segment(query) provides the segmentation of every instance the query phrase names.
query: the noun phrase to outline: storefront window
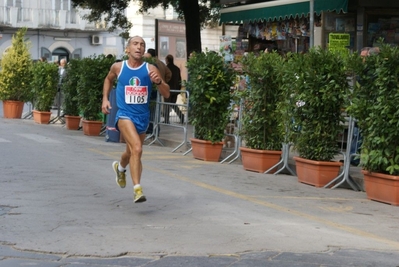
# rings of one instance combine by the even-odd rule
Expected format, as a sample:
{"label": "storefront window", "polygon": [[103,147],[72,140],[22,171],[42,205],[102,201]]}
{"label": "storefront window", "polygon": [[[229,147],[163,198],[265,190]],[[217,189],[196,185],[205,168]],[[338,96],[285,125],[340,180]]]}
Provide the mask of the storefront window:
{"label": "storefront window", "polygon": [[385,43],[396,45],[399,45],[399,16],[387,16],[369,15],[367,18],[367,46],[377,46],[376,41],[377,42],[379,38],[383,38]]}
{"label": "storefront window", "polygon": [[[276,50],[282,53],[293,52],[306,52],[309,48],[309,18],[305,17],[295,18],[277,21],[267,21],[252,23],[248,23],[243,26],[244,30],[247,31],[250,38],[250,50],[255,52],[266,49],[271,50]],[[320,25],[321,16],[315,16],[315,23]]]}
{"label": "storefront window", "polygon": [[345,14],[327,13],[323,14],[324,42],[324,46],[328,48],[331,37],[335,34],[349,34],[349,44],[347,48],[353,51],[355,48],[355,23],[356,19],[355,18],[355,14],[349,13]]}

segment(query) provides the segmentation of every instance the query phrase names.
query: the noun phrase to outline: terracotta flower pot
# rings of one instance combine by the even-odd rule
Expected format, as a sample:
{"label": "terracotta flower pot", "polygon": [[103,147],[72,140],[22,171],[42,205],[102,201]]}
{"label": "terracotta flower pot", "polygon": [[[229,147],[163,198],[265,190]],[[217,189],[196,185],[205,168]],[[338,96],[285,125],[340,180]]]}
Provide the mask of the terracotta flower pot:
{"label": "terracotta flower pot", "polygon": [[103,123],[102,121],[94,121],[82,120],[83,133],[86,135],[91,136],[98,136],[100,135]]}
{"label": "terracotta flower pot", "polygon": [[300,158],[302,157],[293,157],[296,163],[296,169],[298,180],[299,182],[315,186],[316,187],[322,187],[326,185],[338,176],[342,162],[316,161]]}
{"label": "terracotta flower pot", "polygon": [[[246,170],[262,173],[269,169],[279,162],[282,154],[282,151],[259,150],[242,147],[240,148],[242,159],[243,168]],[[270,173],[273,173],[278,169],[274,168]]]}
{"label": "terracotta flower pot", "polygon": [[389,204],[399,206],[399,176],[395,176],[386,174],[378,173],[374,173],[362,170],[364,177],[364,182],[366,194],[367,194],[367,198],[373,200],[378,201]]}
{"label": "terracotta flower pot", "polygon": [[52,113],[51,111],[40,111],[34,110],[32,111],[33,115],[33,118],[36,123],[41,124],[49,124]]}
{"label": "terracotta flower pot", "polygon": [[20,101],[7,100],[3,100],[3,114],[4,118],[16,119],[20,119],[22,116],[24,102]]}
{"label": "terracotta flower pot", "polygon": [[74,116],[66,115],[64,116],[66,124],[66,128],[69,130],[78,130],[80,126],[81,117],[79,116]]}
{"label": "terracotta flower pot", "polygon": [[209,161],[218,162],[220,158],[222,151],[224,142],[220,142],[213,144],[209,141],[202,140],[194,138],[190,138],[192,147],[192,153],[194,158],[206,161]]}

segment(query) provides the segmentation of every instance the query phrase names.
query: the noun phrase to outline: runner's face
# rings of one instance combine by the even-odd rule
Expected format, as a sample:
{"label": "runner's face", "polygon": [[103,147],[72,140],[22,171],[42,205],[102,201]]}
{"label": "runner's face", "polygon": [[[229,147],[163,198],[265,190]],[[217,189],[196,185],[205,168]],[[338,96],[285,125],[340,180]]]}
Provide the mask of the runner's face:
{"label": "runner's face", "polygon": [[129,56],[135,59],[142,59],[143,55],[145,51],[145,43],[143,39],[139,37],[133,37],[130,41],[126,49]]}

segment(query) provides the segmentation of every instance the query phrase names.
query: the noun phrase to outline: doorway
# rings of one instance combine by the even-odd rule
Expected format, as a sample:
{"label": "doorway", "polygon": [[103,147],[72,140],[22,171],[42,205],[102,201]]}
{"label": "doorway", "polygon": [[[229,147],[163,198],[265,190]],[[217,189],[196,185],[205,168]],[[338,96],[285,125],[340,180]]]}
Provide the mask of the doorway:
{"label": "doorway", "polygon": [[69,62],[69,52],[64,48],[61,47],[56,49],[52,52],[52,60],[53,62],[57,62],[59,63],[61,59],[66,58],[67,62]]}

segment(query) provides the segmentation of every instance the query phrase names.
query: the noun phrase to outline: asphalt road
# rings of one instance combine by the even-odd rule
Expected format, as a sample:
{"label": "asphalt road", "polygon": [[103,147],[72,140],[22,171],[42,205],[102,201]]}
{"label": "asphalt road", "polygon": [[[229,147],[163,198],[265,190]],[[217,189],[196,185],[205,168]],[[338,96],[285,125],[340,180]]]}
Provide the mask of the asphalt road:
{"label": "asphalt road", "polygon": [[399,207],[367,200],[365,193],[344,189],[322,189],[299,183],[295,176],[261,174],[245,171],[240,164],[225,164],[205,162],[193,159],[191,154],[184,156],[181,152],[171,153],[169,147],[144,146],[142,187],[149,201],[134,205],[131,180],[123,190],[116,185],[111,163],[118,159],[124,148],[124,144],[104,142],[104,137],[85,137],[81,131],[68,131],[59,124],[45,125],[36,124],[31,120],[13,120],[0,118],[0,266],[169,266],[395,266],[399,266]]}

